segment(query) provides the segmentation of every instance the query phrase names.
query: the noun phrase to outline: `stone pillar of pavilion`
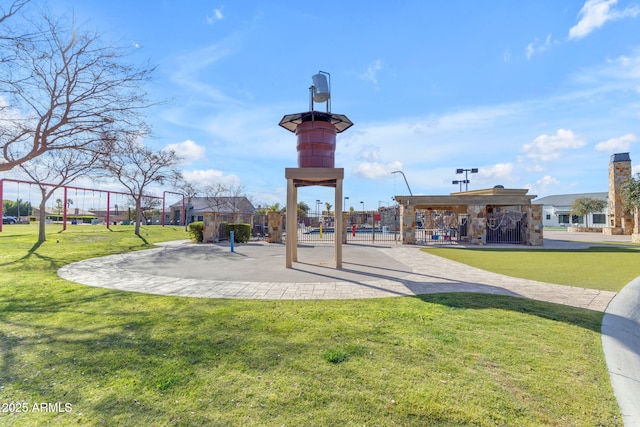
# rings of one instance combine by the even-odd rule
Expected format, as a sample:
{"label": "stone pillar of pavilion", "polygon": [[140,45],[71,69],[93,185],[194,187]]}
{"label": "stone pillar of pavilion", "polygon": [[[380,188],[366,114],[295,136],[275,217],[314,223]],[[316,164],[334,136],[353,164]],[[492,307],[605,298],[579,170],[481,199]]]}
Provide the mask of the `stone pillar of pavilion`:
{"label": "stone pillar of pavilion", "polygon": [[631,161],[629,153],[618,153],[612,155],[610,160],[609,175],[609,192],[608,196],[609,210],[609,227],[603,228],[603,234],[610,235],[631,235],[633,232],[633,222],[631,212],[625,207],[622,195],[622,185],[632,177],[632,172]]}
{"label": "stone pillar of pavilion", "polygon": [[400,204],[401,233],[400,237],[403,244],[416,244],[416,210],[415,206],[407,204],[407,205]]}
{"label": "stone pillar of pavilion", "polygon": [[[336,215],[334,230],[335,236],[335,258],[336,268],[342,268],[342,243],[343,221],[338,221],[339,215],[343,209],[343,187],[344,169],[334,167],[336,140],[336,135],[354,125],[345,115],[330,113],[330,86],[327,80],[328,73],[320,72],[312,77],[314,83],[310,88],[310,103],[311,111],[285,115],[278,125],[296,134],[297,138],[298,168],[285,168],[285,177],[287,181],[286,250],[286,268],[292,268],[292,263],[298,261],[297,250],[298,227],[297,211],[298,197],[297,193],[299,187],[313,186],[322,186],[335,188],[335,199],[334,203]],[[314,111],[314,102],[326,102],[326,112]]]}

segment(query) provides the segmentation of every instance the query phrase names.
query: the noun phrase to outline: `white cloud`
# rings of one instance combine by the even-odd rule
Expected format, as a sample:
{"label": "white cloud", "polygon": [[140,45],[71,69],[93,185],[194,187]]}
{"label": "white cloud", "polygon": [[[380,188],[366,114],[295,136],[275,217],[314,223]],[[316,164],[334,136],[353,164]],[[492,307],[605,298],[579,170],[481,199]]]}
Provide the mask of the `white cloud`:
{"label": "white cloud", "polygon": [[606,141],[603,141],[595,145],[595,150],[603,152],[611,153],[622,152],[628,152],[632,144],[638,140],[636,136],[632,133],[629,133],[617,138],[612,138]]}
{"label": "white cloud", "polygon": [[529,184],[524,187],[529,189],[529,195],[545,195],[550,193],[553,193],[555,188],[560,184],[560,181],[550,175],[546,175],[540,179],[536,181],[534,185]]}
{"label": "white cloud", "polygon": [[401,170],[403,166],[401,162],[397,161],[387,163],[371,162],[362,162],[355,167],[352,174],[365,178],[370,179],[375,179],[383,177],[388,177],[392,172],[397,170]]}
{"label": "white cloud", "polygon": [[210,25],[225,18],[222,12],[222,8],[215,8],[217,9],[213,9],[213,15],[211,16],[207,15],[206,18],[207,23],[210,24]]}
{"label": "white cloud", "polygon": [[[514,165],[511,163],[499,163],[492,166],[479,168],[478,174],[479,178],[481,178],[486,181],[491,180],[495,181],[498,180],[511,180],[513,177]],[[502,183],[496,182],[496,185]]]}
{"label": "white cloud", "polygon": [[229,186],[236,186],[240,184],[240,179],[234,175],[224,175],[223,171],[212,169],[202,170],[183,171],[182,173],[185,180],[196,184],[202,186],[221,184]]}
{"label": "white cloud", "polygon": [[165,147],[166,150],[172,150],[179,156],[183,159],[183,164],[189,164],[195,161],[203,159],[206,149],[198,144],[191,140],[186,140],[180,143],[170,144]]}
{"label": "white cloud", "polygon": [[503,53],[503,60],[505,63],[509,63],[511,59],[511,54],[509,49],[507,47]]}
{"label": "white cloud", "polygon": [[526,56],[528,60],[535,54],[541,53],[546,51],[550,49],[559,43],[557,40],[553,40],[551,34],[549,34],[543,43],[538,43],[538,39],[536,39],[526,47]]}
{"label": "white cloud", "polygon": [[369,81],[376,85],[378,84],[377,76],[378,72],[382,69],[382,60],[378,59],[368,66],[367,71],[360,75],[360,78],[366,81]]}
{"label": "white cloud", "polygon": [[536,137],[531,144],[523,144],[522,149],[528,158],[544,161],[551,161],[559,158],[563,151],[570,149],[576,149],[585,145],[584,141],[573,133],[571,130],[559,129],[555,135],[548,135],[544,134]]}
{"label": "white cloud", "polygon": [[629,17],[632,18],[640,14],[640,7],[636,6],[630,6],[621,11],[612,8],[617,2],[617,0],[587,0],[578,15],[581,17],[578,23],[569,30],[569,39],[579,39],[585,37],[594,30],[603,26],[606,22]]}

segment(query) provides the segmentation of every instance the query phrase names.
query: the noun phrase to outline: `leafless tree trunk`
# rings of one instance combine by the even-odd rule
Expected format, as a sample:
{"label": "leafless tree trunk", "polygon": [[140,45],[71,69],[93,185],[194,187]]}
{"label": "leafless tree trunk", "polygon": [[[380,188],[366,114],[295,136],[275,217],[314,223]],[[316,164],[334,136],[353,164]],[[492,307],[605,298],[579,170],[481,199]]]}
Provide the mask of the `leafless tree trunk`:
{"label": "leafless tree trunk", "polygon": [[[37,184],[40,190],[42,197],[40,205],[39,222],[39,232],[38,241],[42,242],[46,241],[46,234],[45,230],[46,218],[46,212],[45,207],[47,202],[57,189],[69,184],[76,179],[82,176],[89,174],[95,168],[99,154],[94,152],[86,151],[62,150],[46,151],[46,153],[28,162],[23,163],[19,165],[20,169],[33,181]],[[68,205],[62,200],[62,209],[67,209]],[[70,202],[70,199],[65,202]]]}
{"label": "leafless tree trunk", "polygon": [[174,179],[181,174],[174,168],[181,160],[174,151],[168,150],[154,151],[145,147],[137,138],[116,142],[112,155],[101,157],[101,166],[108,176],[115,177],[126,189],[135,202],[136,217],[135,222],[135,234],[140,236],[140,226],[142,215],[142,201],[146,190],[153,184],[162,184],[166,181]]}
{"label": "leafless tree trunk", "polygon": [[[142,112],[151,105],[143,88],[150,79],[153,69],[147,64],[136,66],[127,64],[128,49],[111,45],[98,33],[77,28],[70,22],[47,15],[37,19],[23,20],[23,32],[30,32],[31,36],[26,38],[12,37],[0,38],[0,49],[10,60],[0,62],[0,100],[4,99],[0,106],[0,171],[5,171],[50,151],[67,149],[96,151],[116,140],[124,140],[133,135],[148,132]],[[5,11],[5,19],[26,4],[24,0],[14,2],[11,8]]]}

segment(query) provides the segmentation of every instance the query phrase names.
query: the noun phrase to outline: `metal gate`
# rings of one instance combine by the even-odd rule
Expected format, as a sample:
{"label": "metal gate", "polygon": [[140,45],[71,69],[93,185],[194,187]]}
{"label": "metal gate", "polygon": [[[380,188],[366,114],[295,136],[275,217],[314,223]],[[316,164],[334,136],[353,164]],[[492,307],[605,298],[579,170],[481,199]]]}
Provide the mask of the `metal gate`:
{"label": "metal gate", "polygon": [[495,212],[488,213],[487,218],[486,239],[487,243],[502,244],[524,244],[526,236],[525,231],[526,217],[526,213],[515,211],[502,211],[497,208]]}
{"label": "metal gate", "polygon": [[416,243],[421,245],[448,244],[455,244],[467,238],[467,222],[468,214],[460,214],[449,211],[423,210],[416,211]]}
{"label": "metal gate", "polygon": [[[386,244],[400,242],[400,220],[397,206],[372,211],[350,212],[345,229],[346,243]],[[325,217],[316,218],[305,218],[300,220],[297,226],[298,243],[310,243],[319,244],[324,243],[335,244],[335,222],[334,217]]]}
{"label": "metal gate", "polygon": [[352,213],[350,214],[346,229],[346,243],[358,243],[379,244],[398,243],[400,239],[400,225],[399,210],[397,206],[382,208],[376,211]]}

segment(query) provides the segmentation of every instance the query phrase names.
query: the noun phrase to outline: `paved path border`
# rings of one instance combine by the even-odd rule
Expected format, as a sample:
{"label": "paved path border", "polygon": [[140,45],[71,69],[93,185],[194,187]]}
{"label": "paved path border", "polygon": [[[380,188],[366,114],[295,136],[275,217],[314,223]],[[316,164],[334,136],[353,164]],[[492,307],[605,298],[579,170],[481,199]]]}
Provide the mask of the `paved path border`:
{"label": "paved path border", "polygon": [[[404,245],[380,246],[345,245],[342,270],[330,267],[333,248],[329,245],[299,248],[299,260],[291,270],[284,267],[284,246],[261,243],[235,246],[237,253],[231,254],[225,245],[194,245],[187,242],[170,242],[156,249],[84,260],[62,267],[58,272],[59,276],[68,280],[91,286],[161,295],[214,298],[275,299],[336,299],[375,298],[451,292],[475,292],[516,296],[601,311],[605,310],[615,293],[604,291],[545,283],[497,274],[422,252],[417,247]],[[193,275],[197,265],[187,265],[187,259],[202,257],[202,264],[219,262],[220,275],[230,274],[226,269],[240,270],[230,281]],[[354,259],[349,257],[351,251],[358,251]],[[324,258],[313,257],[318,253],[325,254]],[[210,255],[214,248],[218,250],[218,255]],[[216,271],[214,266],[208,271]]]}
{"label": "paved path border", "polygon": [[626,427],[640,426],[640,276],[623,288],[610,303],[606,310],[602,325],[602,344],[614,392],[620,406],[624,422]]}

